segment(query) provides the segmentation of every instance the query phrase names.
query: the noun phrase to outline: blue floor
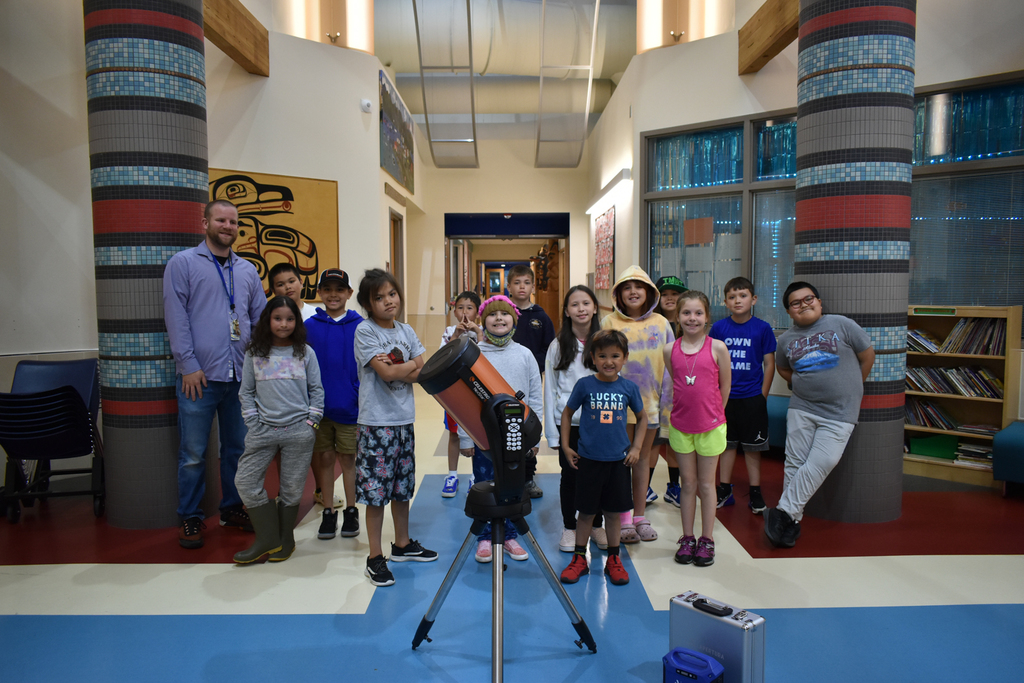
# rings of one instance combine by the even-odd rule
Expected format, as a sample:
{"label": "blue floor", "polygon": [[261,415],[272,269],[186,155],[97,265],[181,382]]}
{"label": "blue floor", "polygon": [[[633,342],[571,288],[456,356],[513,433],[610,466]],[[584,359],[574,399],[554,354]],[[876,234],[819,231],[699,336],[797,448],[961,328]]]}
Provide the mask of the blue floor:
{"label": "blue floor", "polygon": [[[366,615],[85,617],[0,616],[0,640],[4,650],[0,681],[27,683],[31,681],[251,681],[382,680],[463,682],[490,680],[491,566],[468,561],[429,634],[434,642],[423,642],[417,651],[410,649],[413,636],[469,527],[461,509],[465,496],[449,500],[430,494],[415,499],[411,534],[442,554],[440,562],[392,564],[397,585],[376,591]],[[1024,626],[1019,605],[946,606],[932,607],[763,610],[766,621],[766,681],[807,683],[875,680],[945,682],[1018,680],[1024,670]],[[505,676],[507,681],[662,681],[661,659],[668,647],[668,611],[653,611],[638,579],[623,587],[611,586],[599,570],[605,554],[597,552],[594,572],[567,590],[592,631],[599,649],[595,655],[574,645],[577,635],[534,561],[508,563],[505,582]],[[560,572],[569,555],[557,551],[555,530],[560,526],[556,475],[542,475],[539,482],[550,493],[535,503],[530,525],[546,530],[537,534],[556,572]],[[432,476],[425,490],[440,489],[440,476]],[[633,574],[628,554],[622,554],[625,565]]]}

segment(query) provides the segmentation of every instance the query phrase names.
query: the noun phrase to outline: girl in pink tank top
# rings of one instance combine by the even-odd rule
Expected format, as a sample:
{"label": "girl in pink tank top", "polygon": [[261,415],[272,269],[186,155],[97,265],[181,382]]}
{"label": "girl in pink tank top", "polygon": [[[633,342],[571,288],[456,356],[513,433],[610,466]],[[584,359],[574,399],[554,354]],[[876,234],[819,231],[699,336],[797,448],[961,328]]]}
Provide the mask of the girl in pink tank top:
{"label": "girl in pink tank top", "polygon": [[[713,532],[717,502],[715,475],[720,455],[726,448],[726,423],[724,410],[731,386],[731,361],[728,349],[723,342],[710,338],[707,334],[710,304],[705,294],[692,290],[681,294],[678,303],[678,321],[682,329],[682,336],[664,350],[666,366],[673,380],[673,404],[670,421],[669,442],[676,455],[681,477],[680,511],[683,531],[675,557],[677,563],[708,566],[714,563]],[[701,499],[702,535],[698,540],[694,535],[697,496]]]}

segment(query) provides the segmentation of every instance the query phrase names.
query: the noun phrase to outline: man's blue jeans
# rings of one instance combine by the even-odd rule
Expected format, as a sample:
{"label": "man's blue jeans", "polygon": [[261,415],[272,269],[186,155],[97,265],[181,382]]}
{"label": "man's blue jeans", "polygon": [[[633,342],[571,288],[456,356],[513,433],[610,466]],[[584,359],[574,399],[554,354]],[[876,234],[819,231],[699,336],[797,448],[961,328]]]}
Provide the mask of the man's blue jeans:
{"label": "man's blue jeans", "polygon": [[242,502],[235,485],[235,477],[239,458],[243,452],[247,429],[242,419],[238,395],[240,383],[208,381],[201,398],[194,401],[185,396],[182,389],[182,377],[178,374],[176,381],[180,443],[178,461],[178,485],[179,505],[177,511],[182,520],[192,517],[205,517],[200,505],[205,493],[205,454],[215,413],[218,418],[220,449],[220,475],[222,495],[219,509],[241,508]]}

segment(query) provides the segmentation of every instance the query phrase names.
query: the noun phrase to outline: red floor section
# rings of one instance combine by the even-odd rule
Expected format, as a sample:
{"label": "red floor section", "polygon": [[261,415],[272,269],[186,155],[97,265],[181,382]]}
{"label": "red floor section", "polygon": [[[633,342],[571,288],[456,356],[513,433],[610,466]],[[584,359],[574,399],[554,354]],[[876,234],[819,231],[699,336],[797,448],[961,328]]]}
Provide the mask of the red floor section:
{"label": "red floor section", "polygon": [[[903,492],[902,517],[892,522],[873,524],[851,524],[827,521],[806,516],[802,522],[802,534],[795,548],[782,549],[774,548],[763,534],[763,517],[751,513],[747,506],[748,479],[740,457],[734,471],[734,488],[736,505],[718,509],[718,518],[753,557],[830,557],[924,555],[1024,554],[1024,497],[1005,498],[996,490],[960,492]],[[762,459],[762,491],[768,506],[775,506],[781,494],[783,475],[782,457],[767,456]]]}
{"label": "red floor section", "polygon": [[[34,507],[23,507],[20,521],[16,525],[0,518],[0,565],[103,563],[144,564],[152,563],[185,564],[210,563],[231,563],[234,553],[249,547],[254,536],[239,529],[220,527],[218,514],[213,514],[205,520],[207,527],[203,531],[205,543],[203,548],[192,550],[181,548],[178,542],[178,528],[147,530],[129,530],[114,528],[103,518],[94,517],[92,498],[88,496],[54,498],[35,502]],[[299,519],[303,518],[313,506],[314,481],[309,475],[299,510]],[[272,467],[267,474],[266,489],[274,493],[277,489],[277,473]]]}
{"label": "red floor section", "polygon": [[[998,491],[942,492],[904,492],[902,517],[894,522],[875,524],[847,524],[804,517],[802,536],[794,549],[776,549],[764,538],[762,517],[751,514],[746,505],[747,478],[740,458],[734,476],[737,504],[718,510],[719,519],[753,557],[821,557],[917,555],[1024,554],[1024,497],[1003,498]],[[21,521],[15,525],[0,519],[0,565],[100,563],[229,563],[234,553],[249,546],[252,536],[238,530],[219,527],[217,516],[207,519],[206,545],[200,550],[183,550],[177,543],[178,528],[151,530],[126,530],[114,528],[93,516],[91,497],[71,497],[38,502],[31,508],[23,508]],[[776,503],[781,492],[782,458],[768,455],[762,462],[762,488],[768,505]],[[313,507],[313,481],[310,475],[300,509],[300,519]],[[276,491],[276,472],[268,472],[268,490]]]}

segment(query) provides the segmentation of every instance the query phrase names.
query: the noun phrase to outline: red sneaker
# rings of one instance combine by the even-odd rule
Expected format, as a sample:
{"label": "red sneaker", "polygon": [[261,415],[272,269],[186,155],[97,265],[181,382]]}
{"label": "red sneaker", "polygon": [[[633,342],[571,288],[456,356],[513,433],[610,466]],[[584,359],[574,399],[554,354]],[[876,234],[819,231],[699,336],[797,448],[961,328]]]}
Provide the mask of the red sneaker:
{"label": "red sneaker", "polygon": [[629,576],[622,563],[618,555],[612,555],[607,558],[605,568],[605,572],[611,582],[616,585],[624,585],[629,583]]}
{"label": "red sneaker", "polygon": [[581,576],[589,573],[589,568],[585,556],[574,553],[570,564],[565,568],[561,574],[560,579],[562,583],[572,584],[578,582]]}

